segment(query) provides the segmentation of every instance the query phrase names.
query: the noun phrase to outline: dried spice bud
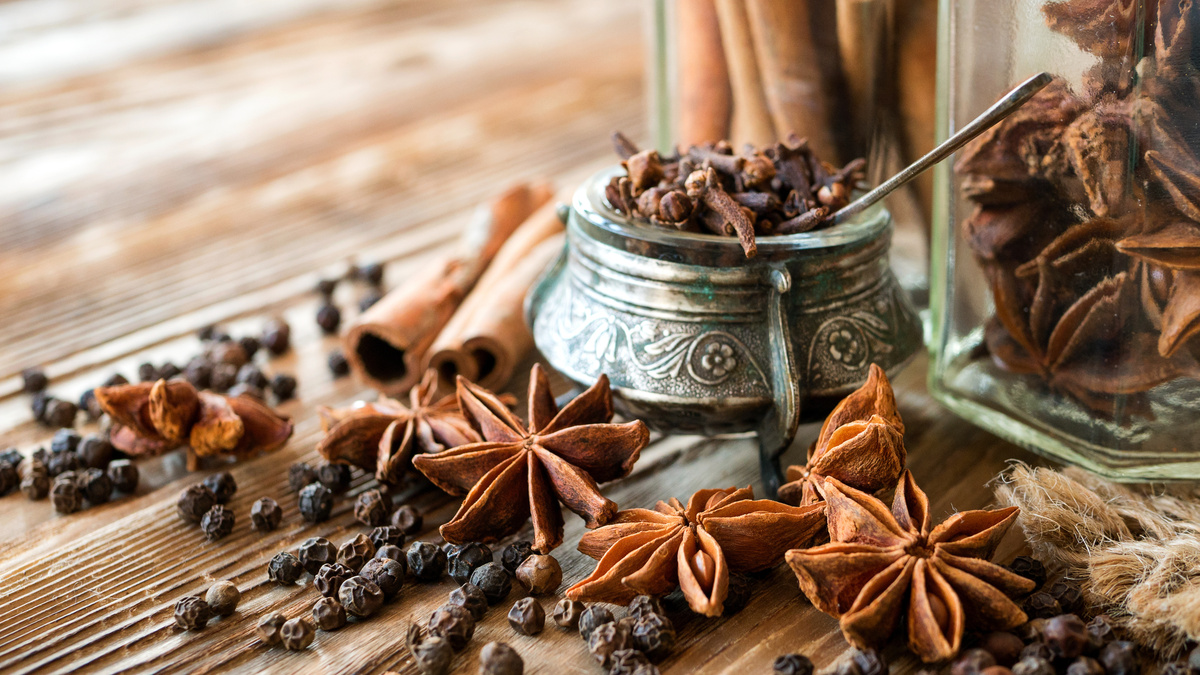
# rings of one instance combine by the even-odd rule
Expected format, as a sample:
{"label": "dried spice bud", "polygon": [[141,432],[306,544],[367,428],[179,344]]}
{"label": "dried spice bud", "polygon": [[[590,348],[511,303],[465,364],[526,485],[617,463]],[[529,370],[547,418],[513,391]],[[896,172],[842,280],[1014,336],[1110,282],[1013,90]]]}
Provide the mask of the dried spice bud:
{"label": "dried spice bud", "polygon": [[55,432],[50,445],[51,452],[56,454],[66,452],[76,452],[82,439],[81,435],[73,429],[63,428]]}
{"label": "dried spice bud", "polygon": [[299,494],[298,501],[299,512],[306,521],[316,523],[325,521],[330,517],[333,505],[333,493],[320,483],[316,482],[310,484],[302,489]]}
{"label": "dried spice bud", "polygon": [[267,321],[264,326],[261,341],[262,345],[274,356],[278,356],[287,352],[290,347],[290,325],[283,320],[278,318],[274,318]]}
{"label": "dried spice bud", "polygon": [[640,651],[633,649],[623,649],[615,651],[610,655],[608,671],[608,675],[649,675],[657,672],[657,668],[651,664],[649,658]]}
{"label": "dried spice bud", "polygon": [[212,541],[225,537],[232,532],[235,522],[234,512],[222,505],[218,504],[211,508],[204,516],[201,522],[201,527],[205,534],[207,540]]}
{"label": "dried spice bud", "polygon": [[449,604],[461,606],[468,610],[477,622],[481,620],[485,614],[488,604],[486,597],[478,587],[468,582],[452,590],[449,595]]}
{"label": "dried spice bud", "polygon": [[1078,616],[1071,614],[1065,614],[1048,619],[1045,630],[1045,641],[1057,658],[1072,659],[1082,654],[1088,643],[1088,635],[1086,625]]}
{"label": "dried spice bud", "polygon": [[282,627],[286,621],[284,615],[278,612],[271,612],[261,617],[256,625],[255,632],[259,639],[266,645],[274,645],[279,643],[281,639],[281,631]]}
{"label": "dried spice bud", "polygon": [[206,601],[197,597],[188,596],[178,600],[174,607],[174,618],[176,625],[186,630],[198,630],[204,628],[212,616],[212,611]]}
{"label": "dried spice bud", "polygon": [[338,549],[327,539],[319,537],[315,537],[305,540],[298,549],[298,558],[302,565],[309,574],[316,575],[322,567],[336,562]]}
{"label": "dried spice bud", "polygon": [[112,460],[114,449],[108,439],[103,436],[94,434],[82,439],[78,447],[77,452],[79,459],[83,466],[91,468],[104,469],[108,467]]}
{"label": "dried spice bud", "polygon": [[1084,656],[1080,656],[1068,665],[1066,672],[1067,675],[1105,675],[1105,669],[1099,662],[1094,659]]}
{"label": "dried spice bud", "polygon": [[337,600],[327,597],[322,597],[312,606],[312,616],[315,626],[319,629],[325,631],[334,631],[344,627],[348,621],[345,609]]}
{"label": "dried spice bud", "polygon": [[338,562],[353,570],[360,569],[367,561],[374,557],[375,549],[368,537],[360,533],[352,539],[347,541],[338,549],[337,558]]}
{"label": "dried spice bud", "polygon": [[448,554],[447,572],[455,581],[461,585],[469,582],[474,571],[483,565],[493,561],[493,554],[490,548],[484,544],[474,543],[468,543],[456,549],[452,555]]}
{"label": "dried spice bud", "polygon": [[677,636],[672,622],[662,614],[647,612],[638,617],[632,628],[631,633],[635,648],[643,652],[650,658],[656,660],[663,658],[674,648]]}
{"label": "dried spice bud", "polygon": [[555,624],[561,628],[570,629],[574,629],[578,627],[581,616],[586,608],[584,604],[578,601],[567,598],[560,599],[554,609],[552,615]]}
{"label": "dried spice bud", "polygon": [[317,476],[315,470],[308,464],[304,462],[295,462],[289,468],[288,481],[290,489],[294,492],[299,493],[304,487],[317,481]]}
{"label": "dried spice bud", "polygon": [[289,374],[279,373],[274,376],[269,383],[269,387],[278,402],[290,400],[294,397],[297,386],[297,382],[295,377]]}
{"label": "dried spice bud", "polygon": [[992,655],[997,664],[1010,668],[1020,657],[1024,644],[1020,638],[1013,633],[1004,631],[993,631],[985,635],[980,643],[980,647]]}
{"label": "dried spice bud", "polygon": [[1077,583],[1062,581],[1057,581],[1047,591],[1058,601],[1063,613],[1075,613],[1083,609],[1083,601],[1082,590]]}
{"label": "dried spice bud", "polygon": [[562,582],[562,570],[557,560],[549,555],[534,554],[529,557],[516,569],[515,578],[523,584],[531,595],[542,595],[555,592]]}
{"label": "dried spice bud", "polygon": [[342,493],[349,489],[352,477],[349,464],[327,462],[319,466],[316,471],[318,481],[329,490],[336,494]]}
{"label": "dried spice bud", "polygon": [[501,553],[501,562],[505,569],[514,574],[519,566],[533,553],[533,547],[531,542],[527,541],[516,541],[506,546]]}
{"label": "dried spice bud", "polygon": [[383,605],[384,599],[382,590],[374,583],[360,576],[355,575],[344,581],[338,591],[338,598],[348,613],[354,616],[363,618],[371,616]]}
{"label": "dried spice bud", "polygon": [[950,675],[978,675],[986,668],[996,665],[996,660],[990,652],[980,648],[975,648],[964,651],[951,665]]}
{"label": "dried spice bud", "polygon": [[813,675],[814,671],[814,665],[808,657],[801,654],[794,653],[778,656],[773,663],[773,671],[775,675]]}
{"label": "dried spice bud", "polygon": [[209,476],[204,479],[203,484],[209,488],[213,494],[217,504],[226,504],[233,497],[237,490],[237,485],[233,476],[230,472],[224,471]]}
{"label": "dried spice bud", "polygon": [[206,593],[205,600],[214,614],[223,617],[232,615],[236,610],[241,598],[241,594],[235,583],[228,581],[219,581],[209,588]]}
{"label": "dried spice bud", "polygon": [[391,517],[391,525],[397,528],[407,536],[418,534],[421,530],[423,526],[423,517],[415,508],[409,505],[403,505],[394,512]]}
{"label": "dried spice bud", "polygon": [[182,519],[188,522],[198,524],[206,513],[216,504],[215,496],[209,487],[201,483],[197,483],[187,487],[181,493],[177,501],[177,512]]}
{"label": "dried spice bud", "polygon": [[282,509],[275,500],[269,497],[262,497],[252,505],[250,516],[252,528],[257,531],[265,532],[275,530],[282,521]]}
{"label": "dried spice bud", "polygon": [[30,367],[21,371],[22,383],[22,388],[25,393],[35,394],[46,389],[49,381],[43,370],[39,367]]}
{"label": "dried spice bud", "polygon": [[490,642],[484,646],[480,653],[480,675],[522,675],[524,665],[523,661],[517,652],[507,644],[496,642]]}
{"label": "dried spice bud", "polygon": [[635,618],[639,618],[645,614],[656,614],[665,616],[665,611],[663,605],[657,597],[643,594],[638,596],[631,600],[627,608],[628,615]]}
{"label": "dried spice bud", "polygon": [[349,363],[344,354],[340,349],[335,349],[328,354],[327,361],[328,368],[335,377],[343,377],[349,374],[350,370]]}
{"label": "dried spice bud", "polygon": [[384,544],[376,548],[375,559],[390,559],[396,561],[407,571],[407,558],[403,550],[398,546],[390,544]]}
{"label": "dried spice bud", "polygon": [[338,598],[341,587],[345,581],[356,575],[355,571],[339,563],[322,565],[314,577],[314,585],[320,594],[326,597]]}
{"label": "dried spice bud", "polygon": [[627,625],[617,622],[609,622],[598,626],[589,633],[588,640],[588,651],[603,668],[607,669],[610,664],[612,654],[619,650],[632,649],[633,645],[630,630]]}
{"label": "dried spice bud", "polygon": [[51,486],[50,479],[47,473],[35,472],[30,472],[21,480],[20,487],[21,491],[31,500],[37,501],[45,498],[49,493]]}
{"label": "dried spice bud", "polygon": [[581,614],[578,620],[578,628],[581,636],[584,640],[588,640],[593,630],[599,626],[608,623],[614,622],[615,618],[610,610],[598,605],[593,605],[586,608]]}
{"label": "dried spice bud", "polygon": [[526,597],[517,601],[512,607],[507,616],[509,623],[516,632],[525,635],[536,635],[544,629],[546,615],[540,603],[534,597]]}
{"label": "dried spice bud", "polygon": [[354,509],[355,519],[362,524],[373,527],[385,524],[388,520],[390,509],[390,502],[377,490],[368,490],[358,495]]}
{"label": "dried spice bud", "polygon": [[377,551],[384,545],[402,546],[406,540],[403,532],[397,528],[389,526],[378,526],[373,529],[368,536]]}
{"label": "dried spice bud", "polygon": [[453,650],[447,641],[439,637],[423,635],[419,626],[413,624],[409,626],[406,642],[407,647],[414,660],[418,670],[424,675],[446,675],[449,671],[453,656]]}
{"label": "dried spice bud", "polygon": [[64,451],[49,455],[46,465],[50,476],[57,476],[67,472],[74,472],[80,469],[81,465],[77,453],[70,451]]}
{"label": "dried spice bud", "polygon": [[268,578],[281,584],[289,585],[297,582],[304,571],[298,560],[292,553],[285,551],[276,554],[268,564]]}
{"label": "dried spice bud", "polygon": [[1062,609],[1057,600],[1047,592],[1043,591],[1039,591],[1029,596],[1024,604],[1024,609],[1029,616],[1041,619],[1049,619],[1062,613]]}
{"label": "dried spice bud", "polygon": [[388,558],[373,558],[365,563],[358,574],[376,584],[383,593],[385,600],[390,600],[401,590],[406,572],[405,567],[396,560]]}
{"label": "dried spice bud", "polygon": [[446,554],[438,547],[428,542],[417,541],[412,543],[406,555],[408,569],[419,581],[436,581],[441,577],[446,568],[447,560]]}
{"label": "dried spice bud", "polygon": [[507,597],[511,589],[511,575],[499,564],[491,562],[478,567],[471,576],[470,582],[479,588],[484,594],[490,604],[497,604]]}
{"label": "dried spice bud", "polygon": [[279,632],[281,644],[290,651],[301,651],[307,649],[315,639],[315,629],[311,620],[306,617],[299,617],[285,622],[281,627]]}
{"label": "dried spice bud", "polygon": [[69,514],[79,511],[83,504],[83,496],[72,476],[65,480],[60,479],[55,480],[50,490],[50,498],[56,512],[62,514]]}
{"label": "dried spice bud", "polygon": [[1101,651],[1098,658],[1103,667],[1103,671],[1109,675],[1134,675],[1139,672],[1136,654],[1136,647],[1134,643],[1127,641],[1117,641],[1107,644]]}
{"label": "dried spice bud", "polygon": [[427,629],[431,635],[445,639],[455,651],[460,651],[465,648],[475,631],[475,620],[472,614],[464,607],[453,604],[447,604],[434,611],[428,620]]}
{"label": "dried spice bud", "polygon": [[1045,567],[1040,561],[1028,556],[1018,556],[1006,567],[1011,571],[1019,575],[1027,578],[1033,581],[1038,588],[1045,583],[1047,573]]}

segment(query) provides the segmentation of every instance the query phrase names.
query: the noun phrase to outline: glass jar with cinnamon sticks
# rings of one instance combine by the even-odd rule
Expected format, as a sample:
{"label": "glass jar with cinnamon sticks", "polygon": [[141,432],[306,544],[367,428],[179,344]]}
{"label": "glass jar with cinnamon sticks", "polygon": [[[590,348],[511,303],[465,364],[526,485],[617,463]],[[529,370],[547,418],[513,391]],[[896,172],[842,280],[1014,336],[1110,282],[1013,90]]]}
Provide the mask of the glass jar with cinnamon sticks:
{"label": "glass jar with cinnamon sticks", "polygon": [[1200,144],[1200,51],[1192,46],[1200,30],[1200,6],[1190,2],[1144,2],[1140,0],[1017,0],[1008,4],[980,0],[942,0],[939,134],[946,136],[1027,75],[1045,69],[1056,79],[1020,110],[961,150],[937,175],[931,290],[933,308],[931,390],[946,406],[986,428],[1034,450],[1118,479],[1200,478]]}

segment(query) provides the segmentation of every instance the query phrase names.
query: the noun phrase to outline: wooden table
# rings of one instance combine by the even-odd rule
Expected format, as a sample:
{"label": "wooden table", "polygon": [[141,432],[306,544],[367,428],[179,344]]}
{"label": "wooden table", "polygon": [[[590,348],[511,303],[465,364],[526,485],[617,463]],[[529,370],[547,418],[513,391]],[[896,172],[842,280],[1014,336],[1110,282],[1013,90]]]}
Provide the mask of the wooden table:
{"label": "wooden table", "polygon": [[[123,672],[206,671],[416,672],[403,646],[404,629],[443,603],[453,581],[409,585],[376,618],[321,634],[303,654],[263,647],[252,634],[257,617],[270,610],[305,615],[318,595],[309,582],[283,587],[266,580],[265,563],[314,535],[340,542],[365,529],[352,519],[353,497],[373,483],[360,474],[328,522],[310,526],[300,519],[285,477],[292,461],[316,461],[317,407],[373,397],[352,379],[332,379],[324,360],[337,339],[322,336],[314,323],[316,278],[342,271],[349,259],[388,260],[387,283],[396,284],[450,243],[472,207],[514,180],[546,175],[565,187],[612,160],[606,134],[618,128],[643,136],[641,4],[638,0],[532,2],[517,0],[260,0],[82,0],[54,4],[15,0],[0,7],[0,227],[0,444],[28,451],[47,442],[52,431],[33,424],[17,373],[28,365],[45,364],[55,394],[73,398],[117,370],[132,377],[139,362],[181,361],[197,351],[196,328],[219,321],[235,335],[256,333],[267,316],[283,315],[293,326],[293,351],[264,364],[269,371],[297,374],[300,397],[281,408],[296,421],[296,434],[283,451],[232,467],[240,489],[230,505],[238,516],[233,534],[213,544],[173,513],[177,493],[203,476],[186,474],[180,454],[142,461],[139,493],[66,517],[17,493],[0,501],[0,672]],[[675,612],[681,644],[661,666],[665,673],[765,673],[777,655],[798,650],[827,666],[846,648],[835,621],[812,609],[785,568],[759,579],[748,607],[729,618],[710,620]],[[912,469],[940,515],[989,503],[988,481],[1022,451],[945,413],[926,394],[921,356],[896,381]],[[606,494],[625,508],[705,488],[760,484],[753,439],[656,436],[631,477],[607,486]],[[490,610],[454,672],[474,673],[482,644],[505,640],[523,654],[529,673],[599,673],[578,636],[550,626],[538,637],[517,636],[506,623],[506,605]],[[172,624],[173,603],[228,578],[244,592],[238,612],[200,632],[183,632]],[[433,540],[457,503],[436,491],[413,489],[410,502],[426,513],[424,539]],[[586,575],[594,563],[573,549],[583,531],[581,520],[568,514],[566,542],[557,552],[568,584]],[[248,507],[262,495],[277,499],[285,511],[283,526],[268,535],[249,530]],[[799,462],[817,427],[805,426],[786,458]],[[900,674],[918,667],[897,643],[888,650]],[[343,284],[337,301],[352,308],[359,292]],[[1021,544],[1013,535],[1000,556],[1012,556]]]}

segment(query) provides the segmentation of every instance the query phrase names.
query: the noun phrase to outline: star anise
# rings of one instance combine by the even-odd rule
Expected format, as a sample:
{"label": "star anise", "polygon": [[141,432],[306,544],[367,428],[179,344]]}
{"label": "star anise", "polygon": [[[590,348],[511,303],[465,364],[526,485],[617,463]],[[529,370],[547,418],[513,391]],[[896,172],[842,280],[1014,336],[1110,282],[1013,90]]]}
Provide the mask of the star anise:
{"label": "star anise", "polygon": [[187,464],[190,471],[198,468],[200,458],[221,455],[241,457],[274,451],[282,447],[292,434],[293,426],[290,420],[248,396],[230,397],[196,389],[188,382],[181,380],[159,380],[153,383],[148,382],[96,388],[95,395],[100,407],[114,420],[110,435],[113,446],[132,456],[151,456],[161,454],[182,445],[188,445]]}
{"label": "star anise", "polygon": [[826,512],[831,542],[814,548],[788,551],[785,557],[799,580],[800,587],[816,608],[839,619],[845,639],[861,648],[880,646],[892,635],[903,612],[907,618],[909,648],[925,662],[946,660],[958,652],[966,626],[980,630],[1008,630],[1026,621],[1026,615],[1011,598],[1032,591],[1035,583],[987,560],[1017,517],[1017,507],[989,511],[979,510],[956,513],[931,530],[928,498],[906,470],[898,486],[891,510],[877,498],[831,479],[826,479]]}
{"label": "star anise", "polygon": [[826,477],[833,477],[848,485],[872,493],[895,484],[906,463],[906,453],[903,441],[904,426],[896,407],[894,394],[887,376],[879,366],[871,364],[867,381],[839,403],[825,420],[817,440],[809,450],[807,465],[787,467],[787,482],[779,490],[779,500],[792,504],[812,504],[821,500],[821,485]]}
{"label": "star anise", "polygon": [[593,573],[566,591],[567,597],[581,601],[625,604],[638,594],[663,595],[679,586],[693,611],[708,616],[720,616],[727,595],[730,572],[758,572],[779,563],[788,549],[807,544],[823,526],[824,505],[795,507],[768,500],[754,500],[752,488],[698,491],[691,497],[686,508],[676,499],[657,503],[654,509],[633,509],[620,512],[611,524],[583,535],[578,550],[600,561]]}
{"label": "star anise", "polygon": [[617,505],[600,494],[598,484],[628,475],[649,439],[647,427],[640,421],[618,424],[610,423],[613,413],[609,380],[602,374],[596,383],[559,410],[555,402],[546,372],[535,364],[530,379],[527,427],[493,394],[459,376],[456,390],[460,408],[485,441],[460,446],[437,454],[416,455],[413,465],[438,486],[449,493],[466,495],[454,518],[440,528],[441,535],[449,542],[493,541],[518,531],[527,519],[533,518],[534,548],[545,554],[562,543],[563,521],[559,501],[584,518],[589,529],[605,524],[617,513]]}
{"label": "star anise", "polygon": [[452,447],[478,442],[482,439],[462,415],[455,397],[451,395],[437,398],[437,373],[429,369],[418,385],[411,390],[409,407],[397,400],[382,395],[376,402],[356,405],[342,411],[324,408],[320,411],[327,434],[316,447],[327,460],[348,462],[369,471],[374,471],[379,482],[394,485],[400,481],[411,465],[412,456],[417,453],[436,453]]}

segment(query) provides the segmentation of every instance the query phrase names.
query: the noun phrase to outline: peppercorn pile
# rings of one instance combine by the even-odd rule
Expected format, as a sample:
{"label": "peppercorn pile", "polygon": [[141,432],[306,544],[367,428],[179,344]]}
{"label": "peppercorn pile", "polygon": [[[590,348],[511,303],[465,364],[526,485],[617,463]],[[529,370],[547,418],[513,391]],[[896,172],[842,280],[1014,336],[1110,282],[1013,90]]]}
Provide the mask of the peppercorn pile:
{"label": "peppercorn pile", "polygon": [[56,511],[63,514],[79,511],[87,504],[97,505],[107,503],[115,492],[131,494],[136,490],[139,478],[138,468],[126,459],[114,459],[115,451],[107,437],[101,434],[93,434],[83,437],[73,429],[63,428],[56,432],[51,442],[50,453],[39,447],[28,459],[14,447],[0,453],[0,497],[19,489],[31,500],[40,500],[49,496]]}
{"label": "peppercorn pile", "polygon": [[[320,279],[315,288],[321,302],[315,316],[315,321],[325,335],[337,335],[342,322],[342,312],[334,300],[335,293],[342,280],[364,286],[366,290],[361,295],[357,304],[358,312],[364,312],[380,300],[384,294],[384,265],[380,261],[361,264],[354,264],[349,266],[343,278],[331,277]],[[335,348],[327,355],[327,365],[334,376],[340,378],[349,374],[350,366],[341,348]]]}
{"label": "peppercorn pile", "polygon": [[670,229],[737,237],[747,258],[756,256],[755,236],[798,234],[832,225],[831,215],[849,203],[852,191],[864,176],[866,161],[857,158],[838,170],[817,158],[804,140],[791,135],[786,141],[762,148],[746,147],[739,154],[726,142],[694,146],[666,158],[654,150],[641,150],[618,131],[612,140],[627,175],[612,178],[604,193],[610,205],[624,215]]}

